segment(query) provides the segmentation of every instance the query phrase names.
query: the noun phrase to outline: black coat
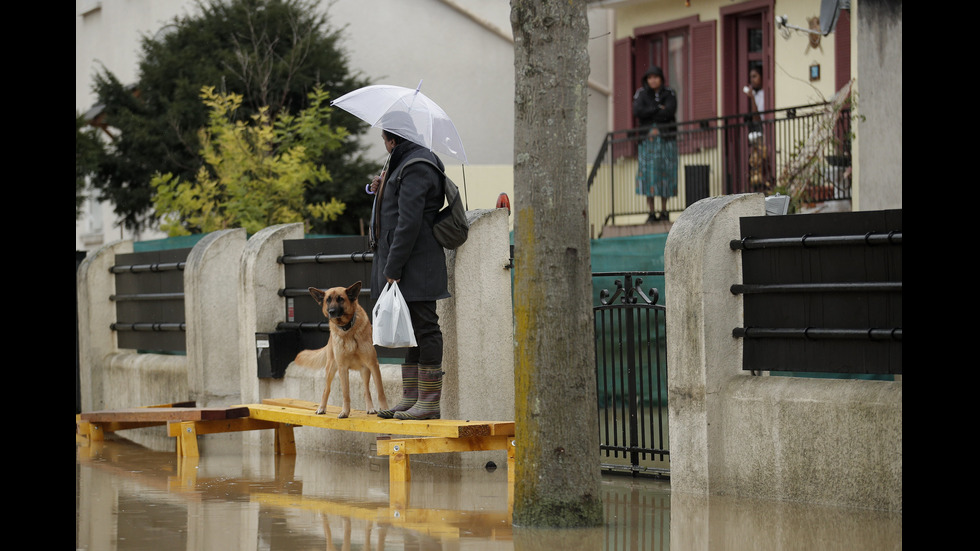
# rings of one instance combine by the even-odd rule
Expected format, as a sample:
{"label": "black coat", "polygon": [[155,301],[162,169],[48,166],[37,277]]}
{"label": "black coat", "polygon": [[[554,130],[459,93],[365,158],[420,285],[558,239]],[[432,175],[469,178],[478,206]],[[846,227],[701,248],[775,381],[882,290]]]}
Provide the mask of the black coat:
{"label": "black coat", "polygon": [[425,157],[435,162],[441,169],[445,166],[437,156],[422,146],[407,141],[395,146],[391,155],[385,181],[376,197],[375,233],[377,244],[372,267],[371,296],[376,300],[384,288],[388,277],[399,281],[399,288],[406,301],[432,301],[449,297],[445,251],[435,240],[432,229],[435,217],[444,204],[444,179],[433,167],[423,163],[416,163],[404,170],[399,178],[391,179],[401,164],[412,158]]}
{"label": "black coat", "polygon": [[655,125],[661,131],[661,136],[669,140],[676,136],[676,118],[677,102],[676,95],[673,90],[665,86],[656,91],[652,90],[645,84],[635,92],[633,100],[633,112],[640,127],[646,130],[650,127]]}

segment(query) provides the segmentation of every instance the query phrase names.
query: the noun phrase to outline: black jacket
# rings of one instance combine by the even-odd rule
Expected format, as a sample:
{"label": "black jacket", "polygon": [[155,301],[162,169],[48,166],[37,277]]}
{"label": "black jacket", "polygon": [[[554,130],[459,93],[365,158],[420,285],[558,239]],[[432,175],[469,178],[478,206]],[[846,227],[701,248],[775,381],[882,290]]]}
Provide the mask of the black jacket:
{"label": "black jacket", "polygon": [[422,146],[407,141],[395,146],[391,155],[385,181],[377,195],[375,228],[377,244],[372,267],[371,296],[376,300],[386,285],[386,277],[399,280],[399,288],[406,301],[432,301],[449,297],[445,251],[435,240],[432,230],[434,219],[444,203],[444,179],[434,168],[424,163],[416,163],[401,172],[400,178],[390,178],[406,160],[417,157],[427,157],[444,170],[444,165],[438,157]]}
{"label": "black jacket", "polygon": [[666,139],[674,139],[676,135],[676,117],[677,101],[675,92],[668,87],[663,86],[656,92],[649,88],[644,81],[643,87],[636,90],[633,99],[633,115],[637,118],[639,127],[646,130],[655,125],[660,131],[662,137]]}

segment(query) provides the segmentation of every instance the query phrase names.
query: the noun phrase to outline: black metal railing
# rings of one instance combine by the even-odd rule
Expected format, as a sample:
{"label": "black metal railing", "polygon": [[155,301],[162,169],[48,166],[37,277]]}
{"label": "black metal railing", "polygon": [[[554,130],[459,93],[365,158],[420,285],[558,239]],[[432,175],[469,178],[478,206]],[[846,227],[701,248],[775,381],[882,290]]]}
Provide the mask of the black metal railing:
{"label": "black metal railing", "polygon": [[329,324],[308,291],[309,286],[324,289],[340,286],[346,287],[358,281],[362,281],[361,298],[362,306],[370,312],[370,270],[374,252],[367,250],[367,238],[363,236],[341,237],[289,240],[283,243],[283,254],[276,260],[285,267],[285,287],[278,291],[279,296],[285,298],[286,314],[285,320],[277,324],[277,330],[297,330],[322,334],[312,336],[316,342],[307,343],[314,347],[322,339],[325,345],[326,334],[329,330]]}
{"label": "black metal railing", "polygon": [[[336,286],[345,281],[343,277],[349,272],[343,268],[357,264],[370,264],[375,254],[371,251],[355,251],[357,252],[327,254],[323,253],[303,254],[283,254],[276,260],[287,267],[286,272],[291,276],[294,271],[293,266],[309,265],[319,272],[334,274],[338,269],[342,273],[335,277]],[[295,306],[287,308],[287,321],[277,323],[277,330],[317,331],[323,333],[329,332],[329,321],[315,311],[311,313],[313,320],[296,321]],[[287,304],[293,299],[310,300],[308,288],[311,284],[306,287],[286,287],[278,291],[278,295],[287,299]],[[369,299],[371,291],[368,281],[362,281],[363,285],[359,297]],[[302,269],[300,277],[308,277],[307,282],[324,281],[322,276],[316,278],[310,277],[308,269]],[[361,266],[351,277],[367,276],[368,272]],[[364,300],[361,306],[370,306],[370,300]],[[291,281],[297,279],[288,276]],[[348,281],[345,286],[355,281]],[[350,243],[348,238],[345,242]]]}
{"label": "black metal railing", "polygon": [[611,279],[616,291],[611,293],[604,287],[598,294],[598,305],[593,307],[600,444],[603,469],[630,471],[633,475],[642,474],[665,475],[669,472],[667,426],[667,403],[665,307],[658,303],[659,293],[655,287],[643,292],[644,278],[663,278],[663,272],[598,272],[592,274],[595,285],[602,286]]}
{"label": "black metal railing", "polygon": [[[323,348],[329,337],[329,321],[324,317],[320,305],[315,302],[308,289],[313,286],[322,290],[338,286],[347,287],[359,281],[363,284],[358,299],[370,317],[373,308],[370,285],[371,266],[374,254],[368,250],[367,236],[341,236],[283,241],[283,254],[276,259],[284,268],[284,287],[278,290],[278,296],[283,297],[284,319],[276,324],[274,332],[257,334],[257,340],[267,344],[268,348],[259,351],[259,377],[282,378],[286,367],[300,350]],[[380,359],[393,361],[404,357],[404,350],[376,347]]]}
{"label": "black metal railing", "polygon": [[108,297],[116,306],[116,319],[109,328],[116,333],[119,347],[144,351],[182,353],[186,352],[186,324],[184,306],[183,274],[190,248],[120,254],[116,256],[116,264],[108,269],[114,276],[116,293]]}
{"label": "black metal railing", "polygon": [[[851,118],[848,109],[835,113],[829,103],[765,111],[756,121],[748,114],[679,122],[675,136],[678,154],[677,195],[667,200],[668,211],[677,212],[705,197],[751,192],[780,193],[789,178],[803,178],[801,202],[813,202],[851,198],[850,156]],[[600,232],[605,226],[642,223],[648,213],[645,197],[636,194],[637,153],[638,143],[646,137],[645,129],[624,129],[608,133],[589,173],[588,182],[591,225]],[[826,136],[814,147],[803,148],[807,141],[813,147],[813,135]],[[802,177],[796,169],[802,162],[808,168]]]}
{"label": "black metal railing", "polygon": [[732,329],[732,337],[743,340],[743,369],[751,371],[791,371],[804,373],[876,375],[902,375],[902,215],[900,210],[839,213],[800,217],[772,216],[741,218],[740,223],[743,238],[729,242],[730,248],[741,252],[742,282],[731,285],[731,292],[743,299],[743,325]]}

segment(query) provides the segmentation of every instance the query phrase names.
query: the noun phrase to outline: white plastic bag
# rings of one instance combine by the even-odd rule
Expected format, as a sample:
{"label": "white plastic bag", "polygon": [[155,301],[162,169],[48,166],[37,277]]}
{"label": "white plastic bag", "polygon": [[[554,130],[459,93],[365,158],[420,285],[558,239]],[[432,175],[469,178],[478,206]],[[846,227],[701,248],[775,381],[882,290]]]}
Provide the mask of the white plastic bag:
{"label": "white plastic bag", "polygon": [[401,348],[417,346],[409,310],[396,282],[386,284],[373,309],[373,341],[374,345],[390,348]]}

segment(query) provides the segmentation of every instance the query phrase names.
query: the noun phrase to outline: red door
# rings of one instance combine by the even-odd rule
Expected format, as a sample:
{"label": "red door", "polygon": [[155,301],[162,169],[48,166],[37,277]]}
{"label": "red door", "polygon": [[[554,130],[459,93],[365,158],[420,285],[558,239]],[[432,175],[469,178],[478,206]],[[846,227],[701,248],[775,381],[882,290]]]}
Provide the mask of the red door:
{"label": "red door", "polygon": [[770,190],[773,184],[773,140],[771,124],[767,125],[764,116],[758,121],[747,115],[752,112],[751,105],[752,99],[742,91],[750,82],[749,73],[754,68],[760,70],[762,77],[764,100],[764,109],[773,109],[771,63],[772,56],[771,1],[763,0],[756,2],[746,3],[722,11],[724,19],[723,78],[722,92],[724,113],[726,117],[725,150],[725,193],[739,193]]}

